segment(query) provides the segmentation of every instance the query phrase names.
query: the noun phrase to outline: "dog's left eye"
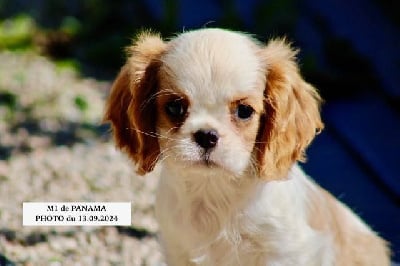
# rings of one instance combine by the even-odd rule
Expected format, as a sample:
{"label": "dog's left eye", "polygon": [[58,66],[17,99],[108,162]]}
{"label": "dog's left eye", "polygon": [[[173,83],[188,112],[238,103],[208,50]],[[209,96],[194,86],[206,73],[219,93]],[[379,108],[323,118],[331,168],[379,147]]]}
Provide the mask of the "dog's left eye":
{"label": "dog's left eye", "polygon": [[238,118],[242,120],[246,120],[250,118],[253,114],[255,111],[250,105],[242,104],[238,104],[237,108],[235,113]]}
{"label": "dog's left eye", "polygon": [[184,117],[187,111],[187,107],[182,99],[176,99],[169,102],[165,105],[165,112],[172,118],[178,119]]}

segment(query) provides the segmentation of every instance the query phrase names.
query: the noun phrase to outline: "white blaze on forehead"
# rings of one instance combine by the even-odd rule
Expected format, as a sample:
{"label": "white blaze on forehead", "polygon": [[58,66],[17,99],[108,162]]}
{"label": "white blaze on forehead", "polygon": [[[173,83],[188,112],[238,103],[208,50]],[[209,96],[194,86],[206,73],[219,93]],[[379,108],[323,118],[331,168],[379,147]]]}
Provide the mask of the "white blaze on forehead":
{"label": "white blaze on forehead", "polygon": [[256,54],[257,45],[248,37],[242,34],[216,29],[204,29],[185,33],[172,40],[166,54],[161,59],[172,76],[176,86],[191,98],[210,106],[231,100],[241,94],[248,95],[252,90],[256,91],[256,87],[262,73],[262,68],[261,63]]}

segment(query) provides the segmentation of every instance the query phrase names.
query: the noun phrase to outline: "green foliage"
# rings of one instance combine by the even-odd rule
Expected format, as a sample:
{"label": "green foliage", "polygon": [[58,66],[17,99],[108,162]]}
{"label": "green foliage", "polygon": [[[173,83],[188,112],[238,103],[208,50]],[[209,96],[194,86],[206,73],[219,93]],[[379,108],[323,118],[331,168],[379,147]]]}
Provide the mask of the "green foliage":
{"label": "green foliage", "polygon": [[17,95],[7,90],[4,90],[0,89],[0,120],[3,120],[7,122],[14,120],[17,111],[19,107],[18,100],[19,100]]}
{"label": "green foliage", "polygon": [[88,108],[88,103],[85,98],[79,95],[75,97],[74,102],[75,106],[82,112],[85,112]]}
{"label": "green foliage", "polygon": [[0,106],[5,106],[11,111],[15,110],[17,106],[17,95],[16,95],[9,91],[4,91],[0,90]]}
{"label": "green foliage", "polygon": [[22,49],[31,47],[32,43],[32,38],[34,33],[36,29],[36,26],[32,18],[26,15],[22,14],[5,20],[0,22],[0,49]]}
{"label": "green foliage", "polygon": [[70,36],[77,36],[82,30],[82,25],[80,21],[76,18],[72,16],[67,16],[63,18],[63,19],[60,26],[60,31],[61,31]]}
{"label": "green foliage", "polygon": [[79,61],[78,61],[74,59],[62,59],[64,60],[59,60],[55,61],[55,62],[57,69],[61,71],[66,70],[70,70],[76,73],[79,73],[81,69],[81,65],[80,65]]}

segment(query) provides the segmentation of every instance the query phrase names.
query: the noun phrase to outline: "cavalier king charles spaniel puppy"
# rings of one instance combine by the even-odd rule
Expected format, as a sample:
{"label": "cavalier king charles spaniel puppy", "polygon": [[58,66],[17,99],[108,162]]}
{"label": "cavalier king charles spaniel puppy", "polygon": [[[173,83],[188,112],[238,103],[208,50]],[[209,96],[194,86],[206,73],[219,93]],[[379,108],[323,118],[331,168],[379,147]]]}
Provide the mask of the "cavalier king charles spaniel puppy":
{"label": "cavalier king charles spaniel puppy", "polygon": [[321,99],[315,88],[302,79],[296,61],[296,51],[283,39],[270,40],[265,46],[247,34],[219,29],[202,29],[182,33],[168,41],[163,41],[158,34],[147,32],[140,33],[127,50],[128,58],[115,81],[106,106],[105,120],[111,121],[115,142],[136,164],[138,174],[143,175],[152,171],[157,164],[162,165],[155,209],[167,265],[275,265],[344,265],[389,265],[389,250],[385,241],[378,236],[348,208],[311,180],[295,162],[305,160],[304,151],[323,126],[319,111]]}

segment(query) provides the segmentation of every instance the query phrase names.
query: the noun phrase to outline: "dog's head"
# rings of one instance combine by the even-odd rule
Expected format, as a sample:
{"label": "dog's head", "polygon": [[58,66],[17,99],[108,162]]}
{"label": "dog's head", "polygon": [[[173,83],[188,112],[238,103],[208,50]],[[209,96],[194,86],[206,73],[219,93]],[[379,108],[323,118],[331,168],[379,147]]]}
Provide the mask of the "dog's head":
{"label": "dog's head", "polygon": [[117,146],[124,150],[137,165],[139,175],[152,171],[157,162],[161,160],[183,170],[199,169],[203,171],[219,169],[238,177],[246,171],[256,171],[260,177],[269,180],[284,178],[289,168],[295,161],[304,159],[304,151],[315,135],[323,127],[319,112],[320,97],[314,88],[301,78],[295,59],[296,54],[284,40],[274,40],[265,45],[260,44],[245,34],[216,29],[202,29],[181,34],[167,43],[157,35],[143,32],[128,49],[129,58],[114,83],[107,105],[105,119],[111,121]]}

